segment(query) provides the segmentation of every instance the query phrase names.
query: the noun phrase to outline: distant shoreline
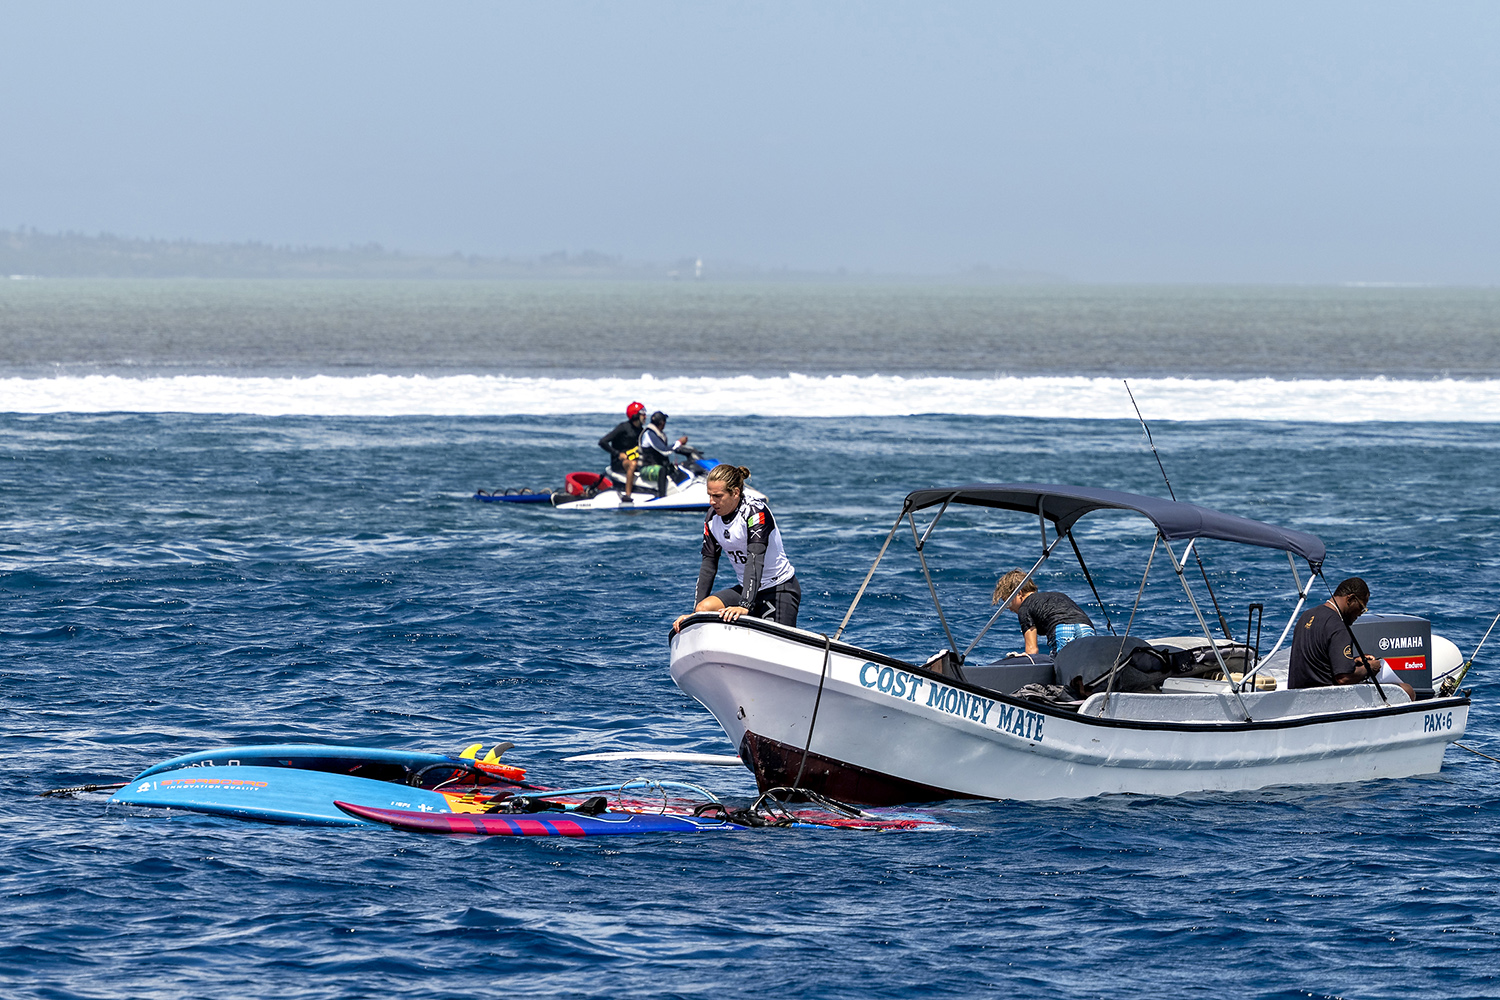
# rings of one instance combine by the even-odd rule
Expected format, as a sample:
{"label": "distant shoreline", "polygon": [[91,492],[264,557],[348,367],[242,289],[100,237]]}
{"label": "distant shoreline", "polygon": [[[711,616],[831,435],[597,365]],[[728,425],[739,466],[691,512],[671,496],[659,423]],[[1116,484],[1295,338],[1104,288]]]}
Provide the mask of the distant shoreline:
{"label": "distant shoreline", "polygon": [[276,246],[257,242],[221,243],[124,237],[111,234],[49,233],[22,229],[0,231],[0,275],[13,279],[112,278],[470,280],[735,281],[770,282],[867,282],[999,284],[1059,284],[1068,279],[1052,274],[979,266],[945,275],[884,274],[866,271],[772,268],[686,257],[670,262],[631,262],[621,257],[587,249],[576,253],[561,251],[525,258],[489,257],[456,253],[445,255],[412,255],[371,244],[341,248]]}

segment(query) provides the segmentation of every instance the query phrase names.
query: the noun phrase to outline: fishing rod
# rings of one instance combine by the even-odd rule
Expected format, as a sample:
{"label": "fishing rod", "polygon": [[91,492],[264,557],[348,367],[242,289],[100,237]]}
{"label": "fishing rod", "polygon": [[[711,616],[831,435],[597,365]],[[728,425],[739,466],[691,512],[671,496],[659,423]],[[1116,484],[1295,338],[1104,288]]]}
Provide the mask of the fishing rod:
{"label": "fishing rod", "polygon": [[1464,663],[1458,672],[1443,682],[1440,692],[1440,696],[1449,696],[1455,693],[1462,682],[1497,623],[1500,623],[1500,614],[1497,615],[1469,658]]}
{"label": "fishing rod", "polygon": [[[1139,420],[1167,487],[1171,498],[1176,501],[1175,493],[1166,472],[1148,426],[1128,384],[1128,380],[1122,380]],[[1193,545],[1193,554],[1210,597],[1221,628],[1227,640],[1234,641],[1226,618],[1221,609],[1213,588],[1207,576],[1205,566],[1197,547]]]}
{"label": "fishing rod", "polygon": [[[1353,632],[1351,624],[1344,620],[1343,612],[1334,604],[1334,610],[1351,642],[1354,651],[1367,670],[1366,679],[1373,683],[1382,702],[1389,705],[1389,701],[1386,697],[1382,686],[1378,678],[1379,667],[1372,668],[1370,664],[1371,658],[1365,654],[1359,641]],[[1324,574],[1320,571],[1318,575],[1323,581],[1330,594],[1330,603],[1336,599],[1336,595]]]}

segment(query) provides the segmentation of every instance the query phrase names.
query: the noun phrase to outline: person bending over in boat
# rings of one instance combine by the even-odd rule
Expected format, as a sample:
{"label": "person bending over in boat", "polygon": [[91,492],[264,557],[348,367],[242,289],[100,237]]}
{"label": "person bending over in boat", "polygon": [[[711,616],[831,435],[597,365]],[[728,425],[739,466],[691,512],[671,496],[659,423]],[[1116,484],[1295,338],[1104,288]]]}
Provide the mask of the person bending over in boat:
{"label": "person bending over in boat", "polygon": [[665,496],[673,476],[674,465],[671,458],[672,449],[681,447],[689,441],[686,435],[678,438],[674,445],[669,443],[664,431],[668,416],[664,412],[656,411],[651,416],[649,424],[642,429],[639,438],[639,462],[645,476],[650,477],[652,468],[656,469],[656,496]]}
{"label": "person bending over in boat", "polygon": [[601,438],[597,444],[611,455],[611,470],[624,474],[625,489],[622,501],[633,502],[632,494],[635,471],[639,463],[638,443],[644,422],[645,406],[639,402],[631,402],[626,409],[626,419]]}
{"label": "person bending over in boat", "polygon": [[1370,594],[1367,583],[1357,576],[1343,580],[1336,588],[1330,600],[1300,616],[1295,629],[1290,654],[1288,687],[1292,689],[1352,684],[1368,680],[1372,674],[1383,684],[1396,684],[1414,701],[1414,688],[1399,679],[1392,669],[1372,655],[1356,656],[1351,626],[1367,610]]}
{"label": "person bending over in boat", "polygon": [[[744,482],[751,476],[748,468],[720,464],[709,471],[707,484],[710,509],[705,522],[695,608],[696,613],[718,613],[724,621],[733,621],[746,614],[795,627],[800,600],[800,585],[783,549],[780,532],[765,500],[744,496]],[[718,568],[721,552],[729,553],[739,584],[710,594]],[[673,624],[674,633],[689,615],[682,615]]]}
{"label": "person bending over in boat", "polygon": [[1067,596],[1059,592],[1039,592],[1035,584],[1019,569],[1013,569],[1000,578],[993,592],[992,603],[1004,603],[1017,614],[1024,637],[1026,654],[1039,653],[1038,635],[1045,635],[1050,653],[1055,656],[1058,650],[1074,639],[1095,634],[1095,629],[1089,616]]}

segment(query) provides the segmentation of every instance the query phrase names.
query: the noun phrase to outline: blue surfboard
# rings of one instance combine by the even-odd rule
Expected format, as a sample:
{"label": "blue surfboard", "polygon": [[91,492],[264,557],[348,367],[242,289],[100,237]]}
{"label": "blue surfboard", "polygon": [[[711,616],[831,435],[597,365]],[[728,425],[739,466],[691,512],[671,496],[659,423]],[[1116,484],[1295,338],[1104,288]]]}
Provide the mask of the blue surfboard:
{"label": "blue surfboard", "polygon": [[242,819],[281,823],[338,826],[366,825],[370,822],[343,811],[333,803],[340,801],[373,808],[450,813],[449,801],[440,793],[392,782],[349,775],[276,766],[240,765],[204,765],[146,772],[111,797],[111,804],[183,810]]}
{"label": "blue surfboard", "polygon": [[266,766],[345,774],[385,781],[404,781],[413,774],[450,762],[460,767],[473,763],[448,755],[426,752],[363,747],[346,747],[317,744],[282,744],[276,745],[225,747],[182,755],[152,766],[137,775],[137,779],[180,768],[214,766]]}

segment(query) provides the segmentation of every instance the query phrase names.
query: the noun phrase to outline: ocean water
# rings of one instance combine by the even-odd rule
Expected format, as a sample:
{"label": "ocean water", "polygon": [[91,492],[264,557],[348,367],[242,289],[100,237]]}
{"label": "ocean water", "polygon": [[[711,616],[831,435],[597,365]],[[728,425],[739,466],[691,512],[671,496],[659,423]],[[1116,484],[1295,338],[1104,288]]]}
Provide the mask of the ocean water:
{"label": "ocean water", "polygon": [[[747,363],[712,373],[754,379],[763,401],[743,406],[691,364],[589,368],[558,345],[548,368],[513,365],[501,349],[467,366],[421,365],[361,340],[356,318],[376,311],[352,285],[306,292],[143,283],[26,284],[24,308],[0,285],[10,345],[60,329],[60,346],[93,338],[96,353],[8,354],[0,371],[0,699],[7,794],[0,799],[0,994],[15,998],[572,996],[1493,997],[1500,994],[1500,763],[1451,747],[1441,775],[1421,779],[1176,798],[1118,797],[1058,804],[952,803],[930,809],[952,829],[911,835],[769,830],[735,835],[551,842],[264,826],[201,817],[128,815],[105,809],[102,796],[38,798],[49,787],[122,779],[175,754],[229,744],[312,740],[441,751],[504,738],[518,744],[506,757],[546,783],[675,776],[745,799],[754,783],[738,769],[563,761],[576,752],[647,747],[732,753],[714,720],[667,677],[666,625],[691,602],[700,528],[694,515],[585,515],[472,501],[475,487],[557,486],[567,471],[599,467],[596,441],[634,390],[715,456],[750,466],[777,513],[805,592],[801,625],[834,629],[909,488],[982,480],[1051,480],[1166,493],[1117,375],[1130,376],[1179,497],[1316,533],[1329,544],[1328,576],[1370,579],[1376,609],[1421,613],[1468,655],[1500,605],[1500,427],[1481,408],[1497,368],[1377,368],[1340,372],[1233,368],[1265,325],[1264,309],[1227,292],[1130,307],[1130,293],[1035,291],[1059,314],[1168,326],[1185,311],[1217,315],[1226,329],[1171,409],[1169,373],[977,364],[968,372],[923,365],[924,346],[961,323],[926,289],[930,321],[890,347],[896,362],[867,363],[828,316],[881,311],[850,290],[749,290],[771,303],[736,316],[736,335],[804,310],[806,354],[778,368]],[[961,638],[983,624],[995,575],[1034,556],[1036,526],[950,511],[929,549],[939,593]],[[848,630],[850,640],[912,658],[935,651],[943,636],[908,546],[894,549]],[[1427,343],[1440,362],[1463,315],[1494,332],[1483,292],[1308,290],[1288,321],[1315,331],[1329,301],[1369,291],[1394,303],[1373,325]],[[105,354],[140,337],[141,301],[153,301],[159,327],[203,304],[219,303],[222,364],[124,366]],[[1267,627],[1292,606],[1285,559],[1213,544],[1203,554],[1228,617],[1239,629],[1249,600],[1267,601]],[[617,310],[650,327],[680,292],[518,290],[555,328],[601,329]],[[1112,613],[1128,612],[1148,543],[1137,523],[1102,515],[1079,539]],[[326,346],[340,337],[363,353],[359,366],[260,360],[246,312]],[[1496,645],[1474,667],[1469,747],[1500,758],[1493,682]],[[1353,404],[1385,380],[1420,394],[1405,416],[1316,409],[1328,391]],[[1155,575],[1142,604],[1148,632],[1190,630],[1176,581]],[[381,377],[429,382],[428,409],[403,407],[375,391]],[[928,379],[922,407],[860,400]],[[1296,405],[1238,410],[1233,398],[1265,386]],[[1031,394],[1032,406],[981,410],[996,385]],[[1046,582],[1085,596],[1077,568],[1055,559]],[[1069,384],[1087,385],[1070,410],[1035,410]],[[981,647],[998,655],[1020,641],[1004,619]],[[435,302],[432,287],[370,292]],[[308,388],[334,380],[344,409]],[[1456,414],[1444,408],[1453,391],[1477,393]],[[812,362],[848,350],[847,372]],[[830,405],[844,374],[863,380]]]}

